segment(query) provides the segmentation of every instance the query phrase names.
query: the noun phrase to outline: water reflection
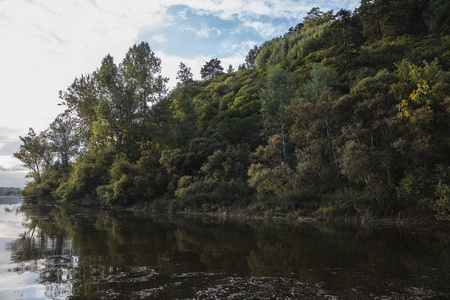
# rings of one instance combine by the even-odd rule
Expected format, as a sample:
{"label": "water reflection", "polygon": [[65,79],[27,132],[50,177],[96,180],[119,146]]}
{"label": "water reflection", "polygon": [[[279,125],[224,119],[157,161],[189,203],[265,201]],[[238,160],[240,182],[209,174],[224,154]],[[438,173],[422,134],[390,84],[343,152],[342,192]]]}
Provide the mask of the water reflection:
{"label": "water reflection", "polygon": [[[331,226],[323,224],[299,224],[233,221],[206,218],[173,216],[147,216],[108,210],[67,208],[47,206],[24,205],[20,208],[24,216],[22,234],[7,245],[14,267],[8,270],[16,276],[36,274],[35,281],[43,288],[45,297],[55,299],[170,299],[174,298],[223,299],[450,299],[450,238],[447,231],[416,232],[399,229],[381,229],[345,226]],[[19,289],[30,288],[25,282]]]}

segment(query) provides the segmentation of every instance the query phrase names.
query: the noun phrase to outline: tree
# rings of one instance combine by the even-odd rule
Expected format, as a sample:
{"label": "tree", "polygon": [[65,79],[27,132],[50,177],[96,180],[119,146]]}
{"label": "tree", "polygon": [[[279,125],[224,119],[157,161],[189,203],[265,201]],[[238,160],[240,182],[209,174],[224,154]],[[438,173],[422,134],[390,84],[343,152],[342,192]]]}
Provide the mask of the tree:
{"label": "tree", "polygon": [[27,177],[33,177],[36,183],[40,185],[41,181],[42,169],[46,166],[51,166],[53,157],[50,146],[47,141],[43,133],[37,135],[31,126],[29,129],[28,135],[24,137],[19,137],[23,144],[20,147],[19,152],[14,153],[13,156],[23,162],[25,166],[31,170]]}
{"label": "tree", "polygon": [[308,30],[308,29],[316,27],[329,21],[333,20],[334,15],[332,10],[328,11],[329,12],[324,12],[320,10],[320,7],[313,7],[307,14],[303,21],[301,29],[304,31]]}
{"label": "tree", "polygon": [[227,70],[227,73],[234,73],[235,71],[232,65],[230,64]]}
{"label": "tree", "polygon": [[161,62],[150,49],[146,42],[139,45],[135,45],[129,49],[122,63],[117,66],[114,62],[113,58],[109,55],[104,58],[101,66],[94,75],[98,84],[99,96],[99,103],[96,110],[98,120],[94,123],[94,142],[99,146],[111,147],[120,155],[124,155],[132,162],[136,161],[139,157],[138,151],[140,146],[151,139],[149,127],[151,125],[150,118],[150,104],[158,103],[166,92],[165,85],[168,79],[163,77],[159,74],[161,70]]}
{"label": "tree", "polygon": [[256,59],[260,51],[260,49],[256,44],[248,53],[245,59],[245,64],[247,69],[252,69],[256,68]]}
{"label": "tree", "polygon": [[193,81],[193,75],[191,71],[191,68],[186,66],[183,62],[180,62],[179,67],[179,69],[177,73],[177,77],[176,77],[179,81],[177,84],[177,86],[185,86]]}
{"label": "tree", "polygon": [[70,161],[78,155],[79,151],[79,138],[76,131],[77,125],[76,120],[72,118],[67,114],[59,114],[56,118],[50,125],[46,133],[47,137],[51,143],[52,149],[56,153],[59,158],[59,162],[64,170],[68,167]]}
{"label": "tree", "polygon": [[169,137],[170,142],[169,143],[176,146],[184,145],[194,134],[196,130],[197,114],[193,99],[198,89],[191,72],[191,68],[187,67],[184,63],[180,63],[180,68],[177,74],[177,79],[181,80],[177,84],[177,88],[171,92],[167,99],[169,103],[169,110],[167,111],[170,116],[167,121],[171,124],[168,125],[170,134],[166,131],[164,132],[165,138]]}
{"label": "tree", "polygon": [[311,81],[304,85],[302,92],[303,96],[305,96],[308,100],[313,101],[317,100],[320,96],[323,91],[328,87],[332,87],[338,85],[337,77],[337,73],[333,69],[327,68],[325,66],[322,62],[313,67],[311,71]]}
{"label": "tree", "polygon": [[332,37],[333,48],[330,49],[334,55],[337,59],[337,63],[343,65],[347,68],[347,66],[351,58],[355,58],[357,53],[356,49],[363,43],[362,33],[359,27],[361,22],[357,16],[352,14],[349,10],[342,9],[335,14],[336,21],[331,25],[335,32]]}
{"label": "tree", "polygon": [[65,113],[67,115],[75,121],[77,125],[75,129],[77,135],[80,140],[80,150],[82,154],[86,148],[87,149],[91,139],[93,130],[93,124],[98,120],[96,111],[99,101],[99,93],[98,84],[93,76],[88,74],[75,79],[65,92],[59,90],[59,96],[63,101],[60,105],[67,106]]}
{"label": "tree", "polygon": [[450,8],[450,2],[446,0],[436,0],[431,2],[425,13],[426,17],[426,25],[428,26],[428,30],[430,34],[438,36],[444,36],[450,34],[450,18],[449,14]]}
{"label": "tree", "polygon": [[419,10],[424,9],[424,5],[414,5],[423,0],[362,0],[359,9],[359,15],[362,22],[364,35],[370,40],[389,38],[393,38],[406,33],[414,32],[416,26],[422,22],[421,19],[422,12]]}
{"label": "tree", "polygon": [[281,134],[283,149],[283,158],[286,159],[285,132],[286,113],[285,111],[286,107],[294,96],[295,91],[294,86],[294,79],[292,73],[280,67],[276,67],[268,73],[264,86],[261,91],[261,96],[262,104],[261,109],[264,125],[264,132],[267,137],[271,136],[277,132]]}
{"label": "tree", "polygon": [[208,80],[213,78],[214,77],[224,74],[223,69],[224,68],[220,65],[221,63],[220,59],[215,58],[213,59],[212,59],[208,62],[202,67],[200,72],[202,78]]}

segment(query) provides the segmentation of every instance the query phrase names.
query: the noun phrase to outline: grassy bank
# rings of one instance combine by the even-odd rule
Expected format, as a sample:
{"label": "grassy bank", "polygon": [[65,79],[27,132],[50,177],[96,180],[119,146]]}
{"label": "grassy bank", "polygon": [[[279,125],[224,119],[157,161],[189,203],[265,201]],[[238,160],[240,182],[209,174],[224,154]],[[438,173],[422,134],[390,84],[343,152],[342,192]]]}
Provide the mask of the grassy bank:
{"label": "grassy bank", "polygon": [[450,227],[450,221],[438,219],[431,211],[423,210],[404,210],[387,213],[376,209],[368,205],[359,207],[354,202],[351,206],[348,201],[344,201],[324,199],[318,203],[305,202],[301,205],[289,198],[281,198],[274,196],[261,198],[249,198],[234,202],[229,200],[212,201],[204,197],[197,197],[169,198],[159,198],[152,202],[141,202],[130,208],[133,212],[148,213],[167,213],[200,215],[225,218],[258,219],[293,222],[316,221],[326,221],[366,225],[395,226],[413,226],[426,225],[426,227]]}

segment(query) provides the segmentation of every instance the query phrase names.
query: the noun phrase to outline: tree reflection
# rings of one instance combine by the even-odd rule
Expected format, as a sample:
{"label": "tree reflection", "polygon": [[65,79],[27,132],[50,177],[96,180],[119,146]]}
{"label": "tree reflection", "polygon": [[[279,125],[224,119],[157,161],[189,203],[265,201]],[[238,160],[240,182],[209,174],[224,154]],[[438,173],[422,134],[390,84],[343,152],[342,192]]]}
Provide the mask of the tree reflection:
{"label": "tree reflection", "polygon": [[[424,277],[435,278],[437,283],[449,280],[450,269],[449,236],[443,232],[419,234],[402,230],[329,226],[322,224],[298,224],[255,222],[244,222],[206,218],[171,216],[143,216],[121,211],[24,205],[22,209],[26,216],[22,235],[9,245],[12,261],[18,264],[14,271],[20,274],[30,272],[39,272],[39,283],[45,286],[47,297],[54,298],[72,295],[78,297],[95,297],[107,291],[121,296],[141,290],[161,292],[167,290],[167,295],[182,297],[193,297],[194,288],[182,290],[178,288],[184,281],[200,286],[215,276],[245,276],[291,278],[314,285],[320,282],[342,291],[350,291],[355,283],[373,291],[380,288],[377,284],[386,280],[407,280]],[[372,282],[374,278],[384,278],[380,280]]]}

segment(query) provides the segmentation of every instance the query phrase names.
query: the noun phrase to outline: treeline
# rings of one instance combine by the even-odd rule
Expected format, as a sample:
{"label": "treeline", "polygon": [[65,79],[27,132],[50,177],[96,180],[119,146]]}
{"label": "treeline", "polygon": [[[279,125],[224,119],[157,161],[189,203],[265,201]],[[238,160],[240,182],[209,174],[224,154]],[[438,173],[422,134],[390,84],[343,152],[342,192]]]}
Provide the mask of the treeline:
{"label": "treeline", "polygon": [[314,7],[303,20],[284,35],[253,48],[236,73],[231,66],[225,74],[218,59],[211,59],[202,70],[202,81],[194,81],[190,68],[181,62],[176,89],[166,91],[166,78],[161,76],[160,62],[147,43],[132,46],[119,65],[108,54],[95,72],[76,78],[70,87],[59,95],[67,110],[55,119],[46,131],[38,134],[31,128],[16,156],[30,168],[31,181],[22,193],[25,197],[69,203],[136,206],[157,210],[236,211],[267,216],[312,214],[326,217],[347,215],[374,216],[422,215],[450,219],[450,30],[449,3],[445,0],[364,1],[354,13],[346,10],[324,12]]}

